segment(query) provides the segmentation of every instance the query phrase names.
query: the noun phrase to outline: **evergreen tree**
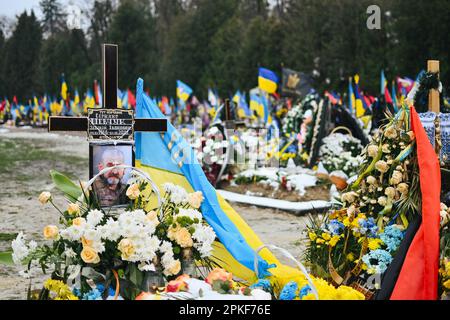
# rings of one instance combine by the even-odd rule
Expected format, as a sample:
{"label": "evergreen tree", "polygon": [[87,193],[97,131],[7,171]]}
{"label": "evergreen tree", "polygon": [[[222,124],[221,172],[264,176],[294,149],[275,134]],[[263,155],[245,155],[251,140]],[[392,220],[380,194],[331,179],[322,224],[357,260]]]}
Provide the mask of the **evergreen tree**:
{"label": "evergreen tree", "polygon": [[29,98],[35,93],[40,93],[40,84],[37,78],[38,59],[42,41],[42,31],[39,23],[33,11],[28,15],[25,10],[18,18],[17,25],[11,36],[7,41],[4,49],[3,62],[3,70],[5,93],[9,96],[16,95],[20,101],[24,101]]}
{"label": "evergreen tree", "polygon": [[39,4],[43,15],[42,26],[44,32],[50,35],[60,32],[66,29],[65,20],[66,16],[63,11],[60,2],[57,0],[41,0]]}
{"label": "evergreen tree", "polygon": [[157,54],[156,42],[155,21],[151,14],[150,8],[139,1],[133,0],[123,0],[114,15],[108,36],[108,41],[119,44],[119,87],[124,88],[130,87],[135,87],[136,79],[141,76],[148,80],[146,84],[151,86],[153,93],[159,60]]}

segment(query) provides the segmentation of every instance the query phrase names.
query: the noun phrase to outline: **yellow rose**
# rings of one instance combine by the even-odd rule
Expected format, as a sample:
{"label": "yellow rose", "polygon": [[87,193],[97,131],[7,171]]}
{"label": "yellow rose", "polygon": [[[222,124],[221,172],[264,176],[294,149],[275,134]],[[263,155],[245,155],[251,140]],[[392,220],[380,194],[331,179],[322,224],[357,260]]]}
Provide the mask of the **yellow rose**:
{"label": "yellow rose", "polygon": [[89,240],[84,237],[81,237],[81,241],[83,246],[84,248],[84,246],[91,247],[93,243],[93,240]]}
{"label": "yellow rose", "polygon": [[41,193],[38,199],[42,205],[43,204],[44,204],[48,202],[51,198],[51,193],[49,192],[45,192],[45,191]]}
{"label": "yellow rose", "polygon": [[139,197],[140,193],[139,186],[138,184],[133,184],[127,189],[126,193],[127,197],[133,200]]}
{"label": "yellow rose", "polygon": [[97,252],[92,248],[88,246],[84,246],[82,251],[80,255],[82,259],[85,263],[94,264],[100,262],[100,258]]}
{"label": "yellow rose", "polygon": [[174,238],[175,236],[175,241],[183,248],[188,248],[193,246],[193,241],[191,235],[187,229],[185,228],[181,228],[175,233]]}
{"label": "yellow rose", "polygon": [[174,241],[175,239],[175,235],[178,231],[179,230],[179,226],[178,225],[175,227],[171,226],[168,230],[168,231],[167,235],[170,240]]}
{"label": "yellow rose", "polygon": [[165,272],[171,275],[175,275],[179,273],[181,269],[181,264],[179,260],[175,260]]}
{"label": "yellow rose", "polygon": [[201,191],[199,191],[192,193],[188,194],[188,202],[190,206],[196,209],[200,208],[201,203],[203,200],[203,196]]}
{"label": "yellow rose", "polygon": [[122,255],[122,259],[128,259],[134,254],[135,250],[135,248],[132,241],[130,239],[124,238],[119,242],[118,247],[119,251],[121,251]]}
{"label": "yellow rose", "polygon": [[45,227],[43,231],[44,238],[49,240],[52,239],[52,240],[57,239],[57,238],[59,234],[59,230],[57,226],[51,225],[49,225]]}
{"label": "yellow rose", "polygon": [[86,220],[85,219],[81,217],[78,217],[72,220],[72,225],[77,226],[82,226],[86,224]]}
{"label": "yellow rose", "polygon": [[80,209],[78,204],[76,203],[70,203],[67,210],[70,215],[79,215],[80,213]]}
{"label": "yellow rose", "polygon": [[308,234],[311,241],[314,241],[317,237],[317,235],[313,232],[309,232]]}

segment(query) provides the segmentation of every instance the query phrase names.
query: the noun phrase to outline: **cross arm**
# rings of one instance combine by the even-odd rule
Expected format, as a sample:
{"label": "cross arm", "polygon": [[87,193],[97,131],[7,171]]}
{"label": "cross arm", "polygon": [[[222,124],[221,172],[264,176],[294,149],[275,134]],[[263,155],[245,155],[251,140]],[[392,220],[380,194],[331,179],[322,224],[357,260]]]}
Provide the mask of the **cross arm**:
{"label": "cross arm", "polygon": [[[88,118],[84,117],[74,117],[54,116],[49,117],[48,131],[88,131]],[[160,119],[134,118],[134,132],[167,132],[167,120],[162,118]]]}

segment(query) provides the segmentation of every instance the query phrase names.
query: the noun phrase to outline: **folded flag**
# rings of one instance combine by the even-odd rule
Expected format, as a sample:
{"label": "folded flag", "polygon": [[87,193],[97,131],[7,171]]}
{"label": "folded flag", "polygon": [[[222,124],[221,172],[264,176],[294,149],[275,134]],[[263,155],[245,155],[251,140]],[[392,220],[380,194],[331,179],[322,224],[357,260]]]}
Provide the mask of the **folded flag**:
{"label": "folded flag", "polygon": [[277,88],[278,78],[276,74],[272,71],[268,69],[259,67],[259,69],[258,84],[259,88],[264,91],[268,93],[275,93],[275,92]]}

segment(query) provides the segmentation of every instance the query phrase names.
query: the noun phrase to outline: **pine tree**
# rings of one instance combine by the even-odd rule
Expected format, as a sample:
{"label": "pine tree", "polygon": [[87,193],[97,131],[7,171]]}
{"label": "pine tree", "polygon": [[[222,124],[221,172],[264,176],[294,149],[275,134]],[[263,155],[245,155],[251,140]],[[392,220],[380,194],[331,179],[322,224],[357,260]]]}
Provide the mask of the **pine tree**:
{"label": "pine tree", "polygon": [[26,11],[18,17],[17,25],[13,32],[11,37],[7,41],[4,50],[4,60],[3,70],[5,93],[9,96],[17,95],[18,99],[22,101],[40,91],[40,84],[37,77],[37,70],[39,62],[39,56],[42,40],[42,31],[39,23],[33,11],[28,15]]}
{"label": "pine tree", "polygon": [[62,6],[58,0],[41,0],[39,4],[43,15],[42,26],[45,33],[49,35],[52,35],[58,32],[64,31],[66,28],[65,20],[66,16],[62,9]]}

